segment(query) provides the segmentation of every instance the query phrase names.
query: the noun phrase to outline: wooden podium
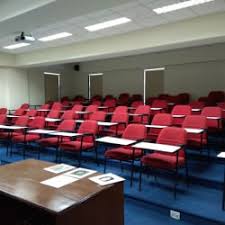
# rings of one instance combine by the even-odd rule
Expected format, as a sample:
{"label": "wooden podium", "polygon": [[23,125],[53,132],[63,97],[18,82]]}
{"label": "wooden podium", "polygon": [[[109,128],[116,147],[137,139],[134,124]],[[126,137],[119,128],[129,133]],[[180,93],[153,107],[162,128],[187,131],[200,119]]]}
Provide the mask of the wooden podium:
{"label": "wooden podium", "polygon": [[79,225],[124,225],[124,207],[123,186],[123,182],[105,186],[100,186],[91,181],[87,177],[58,189],[41,184],[40,182],[56,176],[55,174],[42,170],[44,168],[55,164],[52,163],[34,160],[27,160],[3,166],[0,167],[0,202],[1,224],[8,225]]}

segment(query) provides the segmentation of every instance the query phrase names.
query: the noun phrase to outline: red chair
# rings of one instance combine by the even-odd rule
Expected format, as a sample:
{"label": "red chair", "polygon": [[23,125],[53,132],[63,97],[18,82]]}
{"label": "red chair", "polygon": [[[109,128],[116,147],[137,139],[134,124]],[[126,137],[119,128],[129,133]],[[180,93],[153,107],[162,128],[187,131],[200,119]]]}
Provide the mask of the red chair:
{"label": "red chair", "polygon": [[113,112],[115,110],[116,104],[116,99],[112,98],[110,99],[106,99],[103,104],[103,106],[109,107],[108,108],[108,109],[104,111],[110,112]]}
{"label": "red chair", "polygon": [[221,102],[217,104],[222,110],[222,116],[224,120],[225,118],[225,102]]}
{"label": "red chair", "polygon": [[[51,105],[50,107],[50,104],[44,104],[40,106],[39,109],[43,110],[47,110],[50,109]],[[44,112],[38,111],[37,114],[37,116],[46,116],[48,113],[48,111]]]}
{"label": "red chair", "polygon": [[25,103],[21,105],[20,108],[21,109],[26,109],[24,110],[29,109],[29,104],[27,103]]}
{"label": "red chair", "polygon": [[[151,125],[158,126],[165,126],[167,127],[172,126],[172,118],[171,114],[165,113],[160,113],[156,114],[153,118],[152,123],[151,121]],[[148,139],[151,139],[149,140],[155,142],[157,139],[159,134],[164,127],[162,128],[158,127],[158,128],[151,127],[153,128],[149,128],[149,130],[147,134]]]}
{"label": "red chair", "polygon": [[137,109],[138,107],[144,105],[143,101],[134,101],[131,103],[131,107],[134,108],[136,108],[128,111],[132,113],[136,110],[134,109]]}
{"label": "red chair", "polygon": [[168,111],[168,102],[165,100],[157,99],[153,101],[151,105],[151,108],[153,108],[153,110],[151,110],[151,115],[154,115],[160,112],[163,113],[169,112]]}
{"label": "red chair", "polygon": [[[134,160],[140,159],[143,154],[142,155],[142,150],[138,149],[135,149],[130,146],[125,146],[127,147],[122,146],[120,147],[119,147],[107,150],[104,155],[105,155],[104,172],[106,172],[106,164],[108,159],[123,161],[130,162],[132,166],[131,169],[131,176],[130,183],[132,186],[134,167]],[[146,128],[144,125],[140,124],[129,124],[126,128],[123,133],[122,138],[133,140],[140,141],[144,140],[146,137]]]}
{"label": "red chair", "polygon": [[6,114],[0,114],[0,125],[5,125],[7,121],[7,119]]}
{"label": "red chair", "polygon": [[224,91],[211,91],[208,95],[208,101],[210,106],[215,106],[218,102],[222,102],[225,101],[225,95]]}
{"label": "red chair", "polygon": [[121,136],[123,133],[128,123],[128,121],[129,117],[127,113],[114,113],[112,117],[111,122],[114,122],[119,124],[116,126],[112,126],[108,129],[106,130],[102,130],[100,131],[100,135],[103,136],[103,135],[106,136],[106,135],[113,136]]}
{"label": "red chair", "polygon": [[26,116],[31,117],[35,117],[37,114],[37,110],[33,109],[29,109],[31,110],[27,111]]}
{"label": "red chair", "polygon": [[114,98],[113,95],[112,95],[109,94],[105,96],[105,100],[112,99]]}
{"label": "red chair", "polygon": [[159,98],[154,97],[150,97],[146,99],[146,104],[151,106],[154,101],[158,99]]}
{"label": "red chair", "polygon": [[101,101],[102,100],[102,96],[100,95],[96,95],[91,98],[91,102],[94,101]]}
{"label": "red chair", "polygon": [[[83,105],[77,104],[73,106],[71,110],[75,112],[78,111],[82,111],[83,109]],[[80,118],[80,114],[75,113],[75,117],[74,118],[75,120]]]}
{"label": "red chair", "polygon": [[89,119],[92,114],[97,111],[98,111],[98,106],[96,105],[90,105],[84,110],[91,113],[89,114],[87,114],[83,115],[83,116],[85,120]]}
{"label": "red chair", "polygon": [[92,100],[91,103],[92,105],[101,106],[102,102],[99,100]]}
{"label": "red chair", "polygon": [[[57,110],[51,110],[48,114],[46,118],[58,119],[60,118],[61,112]],[[57,126],[57,122],[46,122],[46,127],[55,129]]]}
{"label": "red chair", "polygon": [[142,105],[138,106],[134,113],[133,119],[130,121],[133,123],[140,123],[147,124],[149,123],[150,111],[150,107],[147,105]]}
{"label": "red chair", "polygon": [[[182,126],[183,128],[202,129],[203,129],[203,132],[198,134],[192,133],[187,132],[187,146],[196,148],[196,147],[200,148],[200,149],[202,153],[203,146],[207,146],[207,120],[205,116],[197,115],[190,115],[185,118],[185,119]],[[208,155],[209,154],[209,150],[207,147],[208,151]]]}
{"label": "red chair", "polygon": [[75,114],[73,110],[68,110],[64,112],[61,117],[62,120],[73,120],[75,116]]}
{"label": "red chair", "polygon": [[88,151],[94,149],[96,157],[96,163],[98,163],[98,158],[96,145],[95,141],[95,137],[97,133],[97,122],[92,120],[85,120],[80,126],[78,130],[78,133],[83,134],[81,137],[77,137],[76,140],[72,141],[62,142],[60,145],[60,160],[62,152],[73,152],[78,153],[78,155],[79,167],[81,164],[81,160],[82,152],[84,151]]}
{"label": "red chair", "polygon": [[63,106],[61,103],[62,102],[54,102],[51,108],[51,110],[58,110],[58,111],[62,110]]}
{"label": "red chair", "polygon": [[185,167],[186,171],[186,179],[188,182],[188,172],[187,161],[184,146],[186,145],[187,141],[187,133],[184,128],[172,127],[165,127],[160,133],[157,139],[157,143],[160,144],[173,145],[177,146],[181,146],[181,149],[175,153],[170,153],[156,152],[144,155],[141,159],[141,168],[140,173],[139,188],[141,191],[141,187],[142,175],[143,169],[147,168],[165,170],[171,171],[175,174],[174,196],[176,199],[176,189],[178,176],[178,172],[179,168],[181,168]]}
{"label": "red chair", "polygon": [[0,108],[0,115],[5,114],[7,114],[7,110],[8,112],[7,108]]}
{"label": "red chair", "polygon": [[128,105],[129,104],[129,100],[130,96],[128,93],[121,93],[118,99],[118,103],[117,101],[118,105]]}
{"label": "red chair", "polygon": [[128,107],[126,106],[117,106],[114,111],[113,113],[115,114],[116,113],[127,113],[128,111]]}
{"label": "red chair", "polygon": [[[28,143],[37,141],[37,140],[41,138],[40,134],[33,134],[25,132],[24,134],[20,134],[12,137],[11,142],[11,148],[10,155],[12,155],[13,151],[12,153],[13,144],[18,144],[20,143],[24,145],[23,150],[23,156],[25,160],[26,152],[26,151],[28,144]],[[45,118],[43,117],[38,117],[40,116],[36,117],[35,117],[31,124],[29,125],[29,129],[43,129],[45,126]]]}
{"label": "red chair", "polygon": [[90,116],[90,120],[101,121],[105,121],[106,116],[106,112],[102,111],[97,111],[93,112]]}
{"label": "red chair", "polygon": [[191,106],[192,110],[192,114],[195,115],[200,115],[202,110],[205,106],[205,102],[197,101],[192,101],[189,105]]}
{"label": "red chair", "polygon": [[141,94],[133,94],[131,98],[131,102],[136,101],[142,101],[143,98]]}
{"label": "red chair", "polygon": [[191,115],[191,107],[188,105],[178,105],[174,106],[174,107],[171,113],[171,114],[173,118],[173,125],[178,126],[182,126],[182,124],[184,120],[187,115]]}
{"label": "red chair", "polygon": [[[222,109],[220,107],[216,106],[207,106],[209,107],[204,107],[201,113],[201,115],[206,117],[207,119],[207,123],[208,131],[211,132],[217,132],[221,130],[222,126]],[[217,118],[219,119],[214,119]]]}
{"label": "red chair", "polygon": [[[21,130],[17,130],[12,132],[10,130],[7,132],[3,130],[4,131],[0,131],[0,139],[4,141],[7,141],[7,150],[6,152],[8,156],[8,153],[9,143],[12,137],[23,134],[24,132],[24,131],[22,128]],[[29,117],[27,116],[22,116],[18,117],[14,125],[17,126],[26,127],[28,125]],[[6,115],[0,115],[0,124],[3,125],[7,122]]]}
{"label": "red chair", "polygon": [[181,94],[177,94],[179,95],[177,96],[179,100],[178,99],[179,104],[189,104],[190,98],[190,94],[188,93],[179,93]]}
{"label": "red chair", "polygon": [[[16,110],[13,115],[16,116],[20,117],[21,116],[25,114],[26,112],[26,110],[21,108],[20,108]],[[16,122],[17,118],[12,118],[11,123],[14,124]]]}
{"label": "red chair", "polygon": [[[67,137],[55,137],[57,136],[53,137],[42,138],[37,141],[37,143],[39,143],[42,149],[48,147],[55,147],[56,149],[56,162],[58,158],[58,150],[60,143],[65,142],[71,141],[71,138]],[[76,124],[74,120],[69,119],[67,120],[63,120],[58,126],[56,130],[58,131],[67,132],[74,132],[75,130],[75,126]],[[38,159],[39,157],[40,159],[40,152],[42,151],[39,151]]]}

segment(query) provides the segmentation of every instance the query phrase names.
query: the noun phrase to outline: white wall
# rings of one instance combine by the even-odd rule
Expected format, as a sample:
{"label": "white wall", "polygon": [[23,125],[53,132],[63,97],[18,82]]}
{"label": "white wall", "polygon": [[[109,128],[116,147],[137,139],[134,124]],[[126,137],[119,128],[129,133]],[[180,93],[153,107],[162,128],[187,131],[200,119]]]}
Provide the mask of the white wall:
{"label": "white wall", "polygon": [[109,94],[113,94],[117,96],[119,93],[127,91],[132,94],[139,93],[143,93],[143,70],[147,68],[162,67],[166,67],[165,74],[164,92],[171,94],[174,94],[182,92],[190,92],[193,96],[194,99],[208,94],[209,90],[225,90],[225,44],[216,44],[214,45],[197,47],[164,52],[144,54],[136,56],[122,57],[114,59],[100,60],[81,63],[81,72],[74,74],[74,94],[84,94],[87,98],[88,88],[88,74],[95,72],[103,72],[103,89],[104,95]]}
{"label": "white wall", "polygon": [[13,109],[19,107],[22,103],[27,102],[28,102],[28,79],[26,70],[21,69],[7,68],[0,68],[0,82],[1,92],[0,101],[1,107],[6,107],[10,109]]}

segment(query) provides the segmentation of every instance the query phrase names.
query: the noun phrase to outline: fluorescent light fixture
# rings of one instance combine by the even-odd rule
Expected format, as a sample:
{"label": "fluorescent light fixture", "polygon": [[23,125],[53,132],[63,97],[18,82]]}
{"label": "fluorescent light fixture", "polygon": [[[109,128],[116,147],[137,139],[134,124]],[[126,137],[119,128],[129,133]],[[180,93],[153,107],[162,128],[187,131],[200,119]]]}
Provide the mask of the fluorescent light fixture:
{"label": "fluorescent light fixture", "polygon": [[214,1],[215,0],[187,0],[189,1],[185,1],[173,4],[158,8],[152,10],[158,14],[168,13],[169,12],[179,10],[181,9],[190,7],[206,3]]}
{"label": "fluorescent light fixture", "polygon": [[116,26],[130,22],[131,22],[131,19],[124,17],[122,17],[120,18],[108,21],[101,23],[100,23],[93,25],[85,27],[85,29],[91,32],[96,31],[107,28]]}
{"label": "fluorescent light fixture", "polygon": [[15,44],[3,47],[3,48],[11,50],[23,47],[28,46],[31,44],[29,43],[17,43],[19,44]]}
{"label": "fluorescent light fixture", "polygon": [[61,73],[56,73],[48,72],[44,72],[45,75],[52,75],[59,76],[60,74]]}
{"label": "fluorescent light fixture", "polygon": [[61,33],[60,33],[48,36],[38,39],[40,41],[45,42],[52,41],[58,39],[65,38],[69,36],[72,36],[72,34],[67,32],[63,32]]}

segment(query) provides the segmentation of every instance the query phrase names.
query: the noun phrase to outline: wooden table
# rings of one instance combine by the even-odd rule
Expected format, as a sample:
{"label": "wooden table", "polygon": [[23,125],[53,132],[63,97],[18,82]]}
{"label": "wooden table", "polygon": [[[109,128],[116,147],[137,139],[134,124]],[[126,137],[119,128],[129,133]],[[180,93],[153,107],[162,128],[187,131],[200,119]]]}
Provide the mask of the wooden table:
{"label": "wooden table", "polygon": [[38,224],[51,225],[124,225],[124,210],[123,182],[117,183],[112,185],[104,186],[98,185],[86,178],[74,182],[58,189],[41,184],[40,182],[56,176],[55,174],[48,172],[42,169],[55,164],[52,163],[34,160],[27,160],[6,165],[0,167],[0,199],[1,221],[6,225],[14,225],[23,224],[20,222],[29,219],[36,221],[28,223],[34,225]]}

